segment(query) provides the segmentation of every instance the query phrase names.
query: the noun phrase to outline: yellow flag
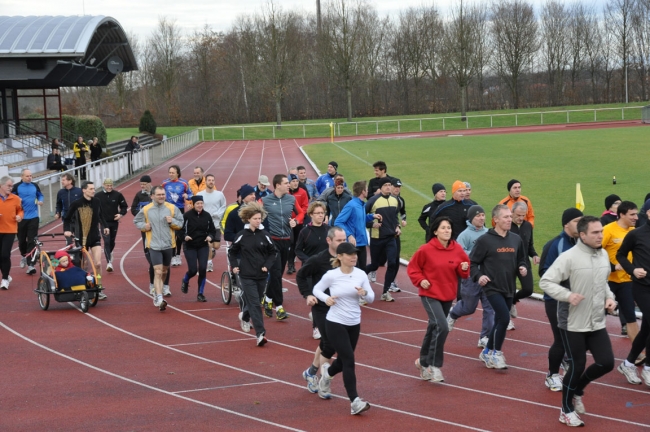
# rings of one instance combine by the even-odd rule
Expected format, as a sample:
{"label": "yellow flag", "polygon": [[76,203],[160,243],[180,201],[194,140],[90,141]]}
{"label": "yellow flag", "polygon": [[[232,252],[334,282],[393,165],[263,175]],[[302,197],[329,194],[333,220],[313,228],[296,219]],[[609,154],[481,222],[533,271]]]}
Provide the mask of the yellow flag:
{"label": "yellow flag", "polygon": [[584,211],[585,207],[583,197],[581,192],[580,183],[576,183],[576,208],[580,210],[580,211]]}

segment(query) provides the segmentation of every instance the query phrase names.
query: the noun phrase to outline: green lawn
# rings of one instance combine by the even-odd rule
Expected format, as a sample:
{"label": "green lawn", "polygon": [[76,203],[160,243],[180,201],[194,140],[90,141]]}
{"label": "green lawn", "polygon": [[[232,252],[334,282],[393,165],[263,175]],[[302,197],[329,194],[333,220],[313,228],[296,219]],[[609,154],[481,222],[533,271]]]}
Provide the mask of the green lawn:
{"label": "green lawn", "polygon": [[[133,128],[107,128],[107,142],[110,143],[127,139],[134,135],[140,135],[139,129],[135,127]],[[183,133],[188,132],[197,128],[196,126],[180,126],[176,127],[159,127],[155,133],[165,135],[168,137],[179,135]]]}
{"label": "green lawn", "polygon": [[[373,175],[372,163],[381,159],[388,163],[388,173],[401,179],[404,184],[402,194],[406,201],[409,224],[403,232],[402,256],[408,259],[424,241],[424,232],[417,223],[417,218],[424,204],[432,200],[431,185],[436,182],[444,183],[449,192],[455,179],[472,182],[472,198],[483,206],[488,214],[496,203],[507,195],[506,183],[513,178],[522,182],[522,194],[530,198],[535,210],[535,244],[540,255],[544,243],[561,231],[560,217],[564,210],[575,205],[575,183],[580,183],[586,206],[585,213],[600,216],[604,209],[604,196],[614,193],[641,206],[643,198],[650,189],[647,161],[650,157],[648,142],[649,128],[634,127],[599,130],[454,137],[359,141],[344,143],[310,145],[303,148],[323,173],[329,161],[336,160],[349,185],[360,179],[369,180]],[[614,174],[619,182],[616,186],[611,183]]]}

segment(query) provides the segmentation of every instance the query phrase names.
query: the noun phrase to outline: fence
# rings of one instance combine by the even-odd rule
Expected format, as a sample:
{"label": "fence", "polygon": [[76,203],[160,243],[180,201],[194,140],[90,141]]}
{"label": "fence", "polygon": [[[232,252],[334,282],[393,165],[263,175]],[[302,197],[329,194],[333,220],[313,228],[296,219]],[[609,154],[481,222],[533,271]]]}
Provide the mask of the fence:
{"label": "fence", "polygon": [[[529,126],[607,121],[640,120],[642,106],[607,108],[530,112],[470,115],[463,118],[459,116],[397,119],[351,122],[335,122],[335,136],[350,136],[441,131],[453,131],[483,128]],[[244,140],[267,139],[321,137],[330,137],[330,123],[318,123],[278,125],[221,126],[199,128],[201,140]]]}
{"label": "fence", "polygon": [[642,122],[646,124],[650,124],[650,105],[642,107]]}
{"label": "fence", "polygon": [[[123,153],[62,172],[58,172],[44,177],[40,177],[37,181],[44,195],[44,205],[39,207],[41,226],[54,219],[56,207],[56,196],[60,188],[60,178],[65,173],[71,173],[76,179],[80,179],[81,170],[86,170],[86,179],[94,182],[97,188],[102,185],[104,178],[111,178],[116,183],[131,178],[133,174],[146,169],[160,165],[166,160],[199,143],[199,135],[198,130],[194,130],[168,139],[161,143],[145,146],[140,150],[133,153]],[[48,208],[50,214],[44,214]],[[77,186],[81,182],[77,180]]]}

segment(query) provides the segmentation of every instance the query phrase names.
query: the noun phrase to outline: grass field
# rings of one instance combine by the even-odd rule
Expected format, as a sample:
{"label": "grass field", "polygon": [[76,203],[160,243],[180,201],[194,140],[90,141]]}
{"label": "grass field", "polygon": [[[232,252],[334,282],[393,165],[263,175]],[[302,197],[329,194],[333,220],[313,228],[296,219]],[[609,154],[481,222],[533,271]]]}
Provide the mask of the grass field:
{"label": "grass field", "polygon": [[[131,136],[140,134],[137,127],[132,128],[107,128],[107,142],[110,143],[130,138]],[[194,126],[180,126],[176,127],[158,127],[156,133],[168,136],[169,137],[175,136],[198,128]]]}
{"label": "grass field", "polygon": [[[368,180],[374,176],[372,163],[380,159],[387,163],[389,175],[400,178],[403,183],[402,194],[407,204],[408,226],[403,230],[402,257],[408,259],[424,241],[424,232],[416,221],[422,207],[433,199],[431,189],[433,183],[440,182],[446,185],[449,199],[452,183],[457,179],[470,182],[472,186],[472,199],[482,205],[488,215],[495,204],[507,195],[507,182],[514,177],[522,183],[522,193],[531,200],[536,214],[534,238],[539,255],[545,242],[561,231],[560,215],[566,208],[575,206],[575,183],[580,183],[586,206],[585,213],[600,216],[604,210],[604,197],[614,192],[625,200],[632,200],[640,207],[645,196],[650,190],[648,163],[650,159],[649,128],[636,127],[562,132],[536,133],[358,141],[304,146],[306,151],[323,173],[331,159],[336,161],[349,186],[359,179]],[[612,176],[616,176],[618,185],[612,185]]]}

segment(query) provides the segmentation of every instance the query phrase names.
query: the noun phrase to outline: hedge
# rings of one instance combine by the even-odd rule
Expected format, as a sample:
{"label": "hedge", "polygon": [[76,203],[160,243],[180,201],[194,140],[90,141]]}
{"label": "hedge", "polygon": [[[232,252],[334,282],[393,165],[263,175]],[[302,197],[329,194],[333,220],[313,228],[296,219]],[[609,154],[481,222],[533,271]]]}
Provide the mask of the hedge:
{"label": "hedge", "polygon": [[[99,140],[100,147],[106,148],[107,138],[106,128],[100,118],[96,116],[86,115],[75,116],[63,115],[62,121],[64,130],[76,133],[74,139],[76,141],[77,136],[83,136],[85,143],[96,136]],[[69,143],[67,141],[65,145],[72,146],[73,142]]]}

